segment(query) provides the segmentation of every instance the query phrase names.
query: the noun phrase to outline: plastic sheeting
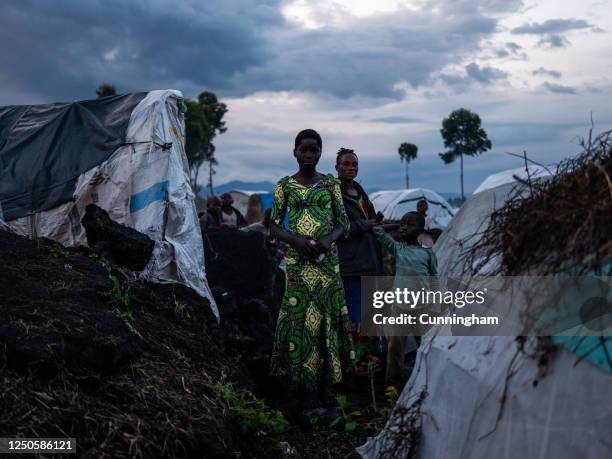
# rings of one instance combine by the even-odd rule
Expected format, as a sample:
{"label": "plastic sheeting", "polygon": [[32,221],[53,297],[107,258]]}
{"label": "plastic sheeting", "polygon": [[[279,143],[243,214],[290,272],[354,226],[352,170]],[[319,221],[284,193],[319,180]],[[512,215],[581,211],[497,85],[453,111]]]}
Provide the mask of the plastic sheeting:
{"label": "plastic sheeting", "polygon": [[142,273],[142,277],[159,282],[177,282],[184,283],[209,300],[214,314],[219,319],[219,314],[205,276],[203,242],[194,201],[195,197],[189,181],[188,165],[184,147],[184,120],[177,106],[183,95],[178,90],[150,91],[131,112],[125,134],[125,141],[106,161],[86,171],[78,177],[72,201],[33,215],[7,222],[18,234],[51,238],[67,246],[87,245],[86,236],[80,221],[88,204],[95,203],[107,211],[113,220],[136,229],[155,241],[155,247],[150,261]]}
{"label": "plastic sheeting", "polygon": [[[610,437],[612,388],[612,377],[586,362],[577,363],[577,357],[562,348],[552,360],[546,375],[538,380],[537,361],[518,352],[512,337],[445,337],[425,338],[417,355],[416,368],[397,401],[397,405],[409,407],[423,390],[427,394],[421,406],[419,458],[460,458],[480,459],[501,458],[598,458],[611,457],[612,441]],[[386,429],[378,435],[357,450],[364,458],[393,457],[400,458],[409,457],[410,448],[395,448],[395,437]],[[386,428],[398,431],[393,415]],[[500,402],[505,392],[504,406]]]}
{"label": "plastic sheeting", "polygon": [[[362,457],[370,459],[382,457],[411,458],[417,449],[420,458],[470,458],[478,459],[523,457],[528,458],[599,458],[612,456],[611,424],[612,376],[563,347],[551,358],[545,376],[538,377],[538,361],[518,351],[514,337],[467,337],[435,336],[440,328],[434,326],[423,340],[418,352],[415,368],[397,402],[396,407],[383,431],[356,450]],[[516,183],[507,183],[474,195],[465,203],[435,245],[440,276],[456,276],[470,272],[472,267],[464,265],[460,256],[476,242],[477,233],[486,228],[491,212],[505,203]],[[408,419],[401,419],[402,410],[412,408],[421,395],[425,394],[415,421],[420,427],[418,448],[398,444],[398,439],[407,439]],[[494,259],[491,266],[486,266],[478,274],[483,275],[495,269]]]}
{"label": "plastic sheeting", "polygon": [[[516,182],[515,176],[525,180],[529,177],[524,167],[523,168],[519,168],[507,170],[488,176],[476,189],[473,194],[474,194],[497,187],[504,184]],[[550,172],[545,168],[541,166],[529,166],[528,169],[530,179],[540,178],[550,176]]]}
{"label": "plastic sheeting", "polygon": [[416,210],[416,205],[419,200],[424,199],[428,202],[428,215],[433,221],[433,227],[444,228],[448,225],[454,215],[454,210],[443,197],[433,191],[422,188],[413,188],[415,189],[397,190],[390,190],[380,191],[373,193],[369,196],[376,210],[382,212],[386,219],[393,220],[400,220],[405,213]]}
{"label": "plastic sheeting", "polygon": [[71,199],[79,176],[86,171],[108,159],[125,141],[125,134],[132,111],[147,93],[139,93],[109,97],[99,100],[41,105],[0,107],[0,201],[4,220],[11,220],[55,207]]}

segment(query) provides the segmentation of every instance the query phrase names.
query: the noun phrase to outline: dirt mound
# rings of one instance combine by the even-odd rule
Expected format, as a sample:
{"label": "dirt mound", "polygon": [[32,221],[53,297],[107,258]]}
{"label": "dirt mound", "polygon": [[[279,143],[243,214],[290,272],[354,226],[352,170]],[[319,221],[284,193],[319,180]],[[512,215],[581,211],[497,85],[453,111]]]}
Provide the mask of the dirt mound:
{"label": "dirt mound", "polygon": [[246,380],[244,368],[224,346],[207,303],[190,290],[179,285],[160,285],[137,281],[130,272],[118,270],[87,250],[70,250],[49,241],[32,241],[0,230],[0,256],[3,262],[0,272],[0,427],[0,437],[76,437],[80,457],[223,457],[235,454],[264,456],[269,444],[239,423],[228,407],[227,396],[219,393],[225,379]]}

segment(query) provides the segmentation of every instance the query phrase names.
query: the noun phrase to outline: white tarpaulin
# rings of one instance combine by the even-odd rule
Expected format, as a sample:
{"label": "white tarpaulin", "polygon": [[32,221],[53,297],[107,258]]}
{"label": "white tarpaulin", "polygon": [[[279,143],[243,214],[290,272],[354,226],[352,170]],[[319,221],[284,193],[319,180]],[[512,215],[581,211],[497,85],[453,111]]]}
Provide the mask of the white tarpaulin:
{"label": "white tarpaulin", "polygon": [[[538,360],[517,351],[517,343],[514,337],[467,337],[435,336],[439,328],[433,328],[423,340],[418,352],[415,368],[400,396],[385,429],[357,450],[362,457],[370,459],[387,457],[454,458],[488,459],[493,458],[597,458],[612,457],[612,375],[562,347],[550,358],[545,376],[538,376]],[[476,241],[474,235],[485,229],[491,212],[504,204],[515,184],[507,183],[473,195],[463,206],[435,245],[440,276],[451,276],[469,272],[472,267],[463,265],[460,255]],[[493,266],[487,266],[479,274],[489,272]],[[411,434],[420,442],[411,440]]]}
{"label": "white tarpaulin", "polygon": [[[440,337],[425,337],[418,352],[415,369],[399,398],[396,406],[410,407],[424,390],[426,395],[421,405],[418,422],[420,426],[418,453],[417,457],[428,458],[512,459],[517,458],[611,458],[612,444],[610,427],[612,423],[612,377],[586,361],[578,363],[576,355],[562,349],[552,358],[546,376],[538,378],[537,362],[524,354],[517,354],[516,342],[510,337]],[[357,450],[364,458],[388,457],[399,458],[411,457],[414,451],[391,432],[401,433],[407,420],[398,423],[398,417],[392,415],[385,430]]]}
{"label": "white tarpaulin", "polygon": [[545,168],[541,166],[529,166],[527,171],[524,167],[502,171],[498,173],[488,176],[476,189],[473,194],[500,186],[501,185],[515,182],[517,177],[524,180],[540,178],[550,176],[550,172]]}
{"label": "white tarpaulin", "polygon": [[369,197],[376,210],[382,212],[386,219],[393,220],[400,220],[403,215],[410,211],[416,211],[416,205],[419,200],[423,199],[428,202],[428,210],[427,215],[433,220],[433,227],[444,229],[448,225],[454,214],[454,210],[443,197],[431,190],[420,188],[414,188],[412,189],[379,191],[372,193]]}
{"label": "white tarpaulin", "polygon": [[185,151],[184,119],[178,104],[184,99],[179,91],[171,90],[150,91],[135,107],[130,115],[124,142],[106,161],[79,175],[72,200],[53,208],[7,222],[19,234],[50,238],[68,246],[87,245],[85,232],[80,222],[87,205],[93,203],[106,210],[111,218],[119,223],[135,228],[155,241],[153,255],[142,273],[142,277],[159,282],[177,282],[184,283],[209,300],[214,314],[219,319],[219,314],[205,276],[203,243],[192,190],[189,179],[189,169]]}

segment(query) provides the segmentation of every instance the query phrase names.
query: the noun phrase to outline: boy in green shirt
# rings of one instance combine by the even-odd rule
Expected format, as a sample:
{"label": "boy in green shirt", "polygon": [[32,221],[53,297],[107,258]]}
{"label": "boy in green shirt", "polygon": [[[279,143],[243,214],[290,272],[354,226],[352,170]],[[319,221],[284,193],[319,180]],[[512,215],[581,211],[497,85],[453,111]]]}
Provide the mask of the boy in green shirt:
{"label": "boy in green shirt", "polygon": [[[437,260],[435,254],[431,248],[424,248],[418,243],[417,238],[424,231],[425,221],[423,216],[415,212],[409,212],[403,216],[400,222],[400,242],[398,242],[385,232],[385,229],[392,229],[398,225],[381,225],[373,228],[374,233],[385,249],[395,256],[395,276],[393,288],[408,289],[417,291],[423,288],[427,290],[438,290],[437,275]],[[407,339],[411,340],[415,349],[417,344],[413,337],[397,336],[388,336],[386,379],[388,383],[398,385],[403,382],[403,373]],[[395,304],[395,308],[401,307]]]}

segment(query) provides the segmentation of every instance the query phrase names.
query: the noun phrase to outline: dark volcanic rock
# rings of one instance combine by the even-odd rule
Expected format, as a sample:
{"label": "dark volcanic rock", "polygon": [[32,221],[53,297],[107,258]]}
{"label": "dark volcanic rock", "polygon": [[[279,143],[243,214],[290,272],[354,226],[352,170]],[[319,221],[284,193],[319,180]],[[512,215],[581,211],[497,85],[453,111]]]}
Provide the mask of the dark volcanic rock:
{"label": "dark volcanic rock", "polygon": [[261,299],[268,303],[274,302],[274,285],[276,266],[276,261],[272,253],[265,247],[263,234],[251,231],[246,232],[235,229],[227,229],[223,228],[219,230],[209,230],[204,235],[206,274],[209,283],[212,287],[225,288],[246,299],[257,298]]}
{"label": "dark volcanic rock", "polygon": [[119,224],[111,220],[107,212],[94,204],[86,206],[86,212],[81,222],[85,229],[89,246],[98,253],[108,258],[118,265],[126,267],[134,271],[141,271],[148,263],[154,247],[154,241],[147,236],[134,229]]}

